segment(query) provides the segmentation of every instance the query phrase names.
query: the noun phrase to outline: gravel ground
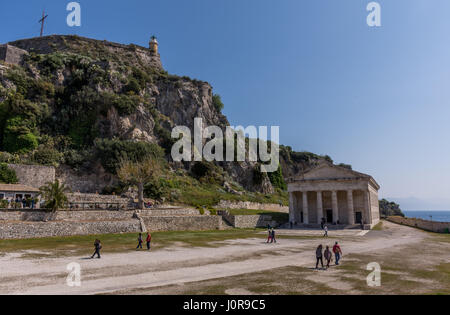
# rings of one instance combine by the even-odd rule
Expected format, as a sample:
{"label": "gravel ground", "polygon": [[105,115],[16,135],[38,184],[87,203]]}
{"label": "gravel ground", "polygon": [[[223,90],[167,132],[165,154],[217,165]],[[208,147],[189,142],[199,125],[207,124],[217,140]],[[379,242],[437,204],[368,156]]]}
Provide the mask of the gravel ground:
{"label": "gravel ground", "polygon": [[[347,254],[370,253],[382,254],[384,250],[420,243],[428,235],[420,230],[384,222],[384,231],[372,231],[366,234],[359,231],[330,232],[329,239],[295,239],[295,236],[317,235],[316,231],[280,230],[278,244],[266,244],[259,238],[225,241],[222,246],[215,248],[198,247],[190,248],[176,246],[152,252],[140,251],[124,253],[104,254],[101,259],[90,259],[86,257],[44,258],[20,258],[25,252],[7,253],[0,257],[1,273],[0,294],[89,294],[106,293],[118,291],[125,292],[142,288],[160,287],[239,275],[289,266],[312,266],[315,262],[314,250],[318,244],[331,245],[336,241],[340,242],[344,254],[343,263]],[[73,262],[81,264],[81,287],[70,287],[66,285],[67,265]]]}

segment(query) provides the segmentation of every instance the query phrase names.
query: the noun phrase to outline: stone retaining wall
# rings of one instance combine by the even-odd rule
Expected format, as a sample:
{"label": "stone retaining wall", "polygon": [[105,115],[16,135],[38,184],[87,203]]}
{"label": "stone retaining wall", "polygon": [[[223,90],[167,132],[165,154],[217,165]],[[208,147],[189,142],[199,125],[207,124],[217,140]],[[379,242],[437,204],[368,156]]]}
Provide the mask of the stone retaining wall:
{"label": "stone retaining wall", "polygon": [[168,217],[159,216],[161,217],[141,216],[144,221],[146,228],[150,231],[190,231],[213,230],[222,230],[222,218],[219,216],[190,216]]}
{"label": "stone retaining wall", "polygon": [[[58,211],[51,219],[58,221],[79,221],[126,220],[131,219],[133,216],[134,210],[120,211],[96,210],[76,210],[66,211]],[[37,221],[42,221],[49,217],[49,213],[44,211],[30,210],[0,210],[0,221],[26,221],[30,222]],[[163,208],[164,209],[154,209],[142,210],[139,212],[141,216],[199,216],[199,210],[187,208],[171,208],[167,209]]]}
{"label": "stone retaining wall", "polygon": [[123,221],[106,221],[84,222],[16,222],[0,223],[0,239],[17,239],[40,238],[46,237],[83,235],[106,234],[129,233],[140,233],[140,224],[138,220],[125,220]]}
{"label": "stone retaining wall", "polygon": [[267,227],[268,224],[272,227],[276,227],[279,225],[277,221],[272,220],[272,216],[268,215],[232,215],[227,211],[222,210],[217,213],[222,216],[229,224],[236,228],[250,228]]}
{"label": "stone retaining wall", "polygon": [[258,228],[267,227],[269,224],[272,228],[273,227],[279,226],[277,222],[272,220],[272,217],[269,215],[235,215],[234,218],[233,226],[236,228]]}
{"label": "stone retaining wall", "polygon": [[450,222],[438,222],[420,219],[412,218],[406,218],[399,216],[390,216],[386,218],[389,221],[395,223],[409,226],[419,228],[424,230],[429,231],[440,233],[446,233],[449,229],[450,231]]}
{"label": "stone retaining wall", "polygon": [[14,170],[16,174],[18,179],[18,183],[24,185],[39,189],[40,187],[45,185],[49,182],[55,182],[55,168],[52,166],[27,165],[19,164],[8,164],[8,167]]}
{"label": "stone retaining wall", "polygon": [[287,206],[281,206],[278,204],[268,204],[252,202],[244,201],[235,202],[233,201],[222,200],[214,207],[217,209],[248,209],[261,210],[281,212],[285,213],[289,213],[289,207]]}

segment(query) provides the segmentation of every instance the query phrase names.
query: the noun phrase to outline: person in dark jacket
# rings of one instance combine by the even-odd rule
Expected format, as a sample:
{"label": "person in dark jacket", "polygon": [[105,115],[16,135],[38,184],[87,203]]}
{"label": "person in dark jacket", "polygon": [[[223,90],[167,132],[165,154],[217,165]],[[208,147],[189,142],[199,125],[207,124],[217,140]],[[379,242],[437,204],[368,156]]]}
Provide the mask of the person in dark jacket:
{"label": "person in dark jacket", "polygon": [[102,247],[101,243],[99,239],[96,239],[94,243],[95,251],[93,255],[91,257],[92,260],[96,254],[98,259],[100,259],[101,258],[100,253],[100,249],[101,251]]}
{"label": "person in dark jacket", "polygon": [[136,248],[137,249],[141,248],[140,249],[144,248],[142,246],[143,239],[142,236],[142,233],[139,233],[138,240],[138,244]]}
{"label": "person in dark jacket", "polygon": [[270,234],[271,234],[271,243],[276,242],[274,243],[278,242],[276,240],[275,234],[275,231],[272,227]]}
{"label": "person in dark jacket", "polygon": [[322,268],[324,268],[323,261],[322,245],[320,244],[316,250],[316,265],[315,269],[318,269],[318,264],[320,260],[321,263]]}

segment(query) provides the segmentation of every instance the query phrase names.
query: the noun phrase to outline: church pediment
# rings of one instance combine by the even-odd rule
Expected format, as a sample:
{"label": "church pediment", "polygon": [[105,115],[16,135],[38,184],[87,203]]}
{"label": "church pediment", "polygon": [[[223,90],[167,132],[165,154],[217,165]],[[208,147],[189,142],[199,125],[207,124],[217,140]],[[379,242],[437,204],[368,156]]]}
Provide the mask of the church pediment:
{"label": "church pediment", "polygon": [[360,178],[364,177],[369,178],[371,176],[361,173],[342,167],[329,164],[322,164],[304,173],[299,176],[296,176],[296,179],[303,180],[324,180],[331,179],[329,180],[342,179]]}

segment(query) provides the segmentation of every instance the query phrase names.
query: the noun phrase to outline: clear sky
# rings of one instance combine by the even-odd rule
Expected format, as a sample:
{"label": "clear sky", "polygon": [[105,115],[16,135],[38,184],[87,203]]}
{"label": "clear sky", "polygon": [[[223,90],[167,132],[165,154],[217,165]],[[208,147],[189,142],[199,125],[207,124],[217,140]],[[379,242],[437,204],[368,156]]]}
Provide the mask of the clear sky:
{"label": "clear sky", "polygon": [[210,82],[226,104],[224,111],[232,125],[279,125],[281,142],[295,149],[330,155],[336,162],[352,164],[354,169],[372,174],[382,187],[379,195],[402,201],[407,209],[450,209],[450,17],[450,0],[380,0],[383,26],[371,29],[366,23],[368,0],[178,0],[78,1],[82,8],[82,27],[71,28],[66,25],[66,6],[70,1],[58,0],[2,1],[0,15],[0,43],[39,35],[39,19],[44,7],[49,15],[45,34],[73,34],[123,43],[134,43],[146,46],[151,34],[158,36],[163,64],[170,73],[189,76]]}

